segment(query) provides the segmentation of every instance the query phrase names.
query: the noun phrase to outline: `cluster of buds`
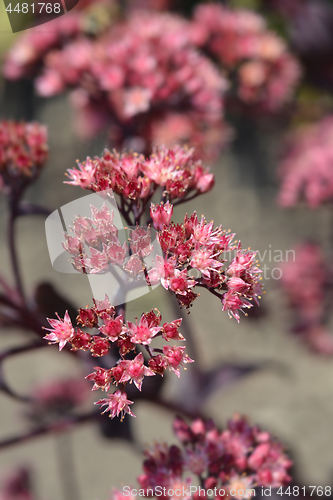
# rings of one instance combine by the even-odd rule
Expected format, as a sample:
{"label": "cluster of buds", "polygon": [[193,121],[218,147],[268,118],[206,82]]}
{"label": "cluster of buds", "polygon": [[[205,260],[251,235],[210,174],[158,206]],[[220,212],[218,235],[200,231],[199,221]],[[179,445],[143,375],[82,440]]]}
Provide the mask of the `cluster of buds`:
{"label": "cluster of buds", "polygon": [[[221,498],[231,496],[238,499],[255,497],[255,488],[259,486],[271,486],[275,488],[288,484],[291,480],[288,471],[292,463],[284,451],[282,445],[267,432],[260,430],[258,426],[250,426],[246,418],[236,415],[228,422],[226,429],[220,433],[212,420],[204,421],[198,418],[189,425],[181,418],[177,417],[174,422],[174,430],[181,443],[181,447],[175,445],[169,446],[164,443],[158,443],[145,451],[145,459],[143,465],[144,473],[138,477],[139,488],[143,495],[151,497],[161,497],[166,500],[178,497],[197,500],[202,497]],[[127,487],[122,492],[116,490],[111,498],[115,500],[124,500],[130,496],[131,489]],[[201,487],[196,486],[198,479]],[[178,496],[175,491],[180,492]]]}
{"label": "cluster of buds", "polygon": [[333,149],[332,145],[333,133],[333,116],[327,116],[318,123],[304,127],[292,135],[289,140],[284,159],[281,163],[279,169],[280,178],[282,182],[278,199],[279,204],[284,207],[291,207],[296,205],[303,197],[310,208],[315,208],[324,203],[331,202],[333,198]]}
{"label": "cluster of buds", "polygon": [[237,98],[243,103],[253,105],[264,111],[275,111],[282,107],[291,97],[300,77],[300,66],[294,57],[289,53],[284,41],[268,29],[262,16],[253,12],[241,9],[233,10],[218,4],[198,5],[195,11],[193,25],[193,35],[196,43],[217,59],[226,71],[233,85]]}
{"label": "cluster of buds", "polygon": [[20,192],[31,182],[37,178],[48,157],[47,134],[46,127],[36,123],[32,123],[5,121],[0,121],[0,187],[6,192]]}
{"label": "cluster of buds", "polygon": [[[185,340],[178,330],[182,320],[178,319],[171,322],[162,324],[162,316],[157,310],[142,314],[141,318],[134,323],[125,320],[122,313],[117,315],[116,308],[111,305],[107,295],[104,301],[94,301],[94,306],[79,310],[77,322],[84,330],[80,328],[74,328],[67,312],[63,319],[48,319],[51,327],[50,332],[44,338],[51,343],[59,343],[59,351],[69,342],[73,351],[80,350],[89,351],[93,357],[100,357],[105,356],[113,349],[117,350],[119,357],[118,361],[114,367],[107,369],[97,365],[94,372],[85,377],[94,382],[93,390],[99,389],[108,391],[113,383],[118,389],[96,403],[107,407],[105,411],[110,411],[110,418],[120,415],[123,419],[125,413],[135,416],[128,406],[133,403],[127,399],[127,395],[124,389],[127,383],[133,383],[141,391],[142,384],[144,377],[158,374],[162,376],[167,367],[179,376],[179,368],[184,364],[193,362],[184,351],[186,347],[175,345],[166,345],[161,349],[151,347],[151,343],[155,337],[162,337],[167,343],[171,340]],[[147,351],[149,358],[148,364],[143,355],[139,350],[140,346]],[[86,328],[94,330],[94,334],[88,332]]]}
{"label": "cluster of buds", "polygon": [[163,146],[155,148],[152,154],[147,158],[136,153],[118,153],[115,149],[112,153],[106,149],[102,157],[89,158],[84,162],[78,163],[78,169],[69,169],[67,174],[70,180],[66,183],[97,192],[111,189],[122,197],[128,200],[141,200],[143,205],[152,197],[158,186],[163,188],[167,197],[172,200],[183,198],[189,194],[199,194],[209,191],[214,186],[214,175],[210,173],[208,168],[204,167],[201,161],[195,159],[194,150],[178,146],[168,149]]}
{"label": "cluster of buds", "polygon": [[332,284],[333,280],[332,267],[326,259],[318,245],[313,243],[303,243],[295,248],[295,260],[283,264],[283,274],[281,280],[289,305],[294,314],[294,324],[293,331],[301,336],[312,350],[322,354],[333,355],[333,338],[327,326],[331,302]]}

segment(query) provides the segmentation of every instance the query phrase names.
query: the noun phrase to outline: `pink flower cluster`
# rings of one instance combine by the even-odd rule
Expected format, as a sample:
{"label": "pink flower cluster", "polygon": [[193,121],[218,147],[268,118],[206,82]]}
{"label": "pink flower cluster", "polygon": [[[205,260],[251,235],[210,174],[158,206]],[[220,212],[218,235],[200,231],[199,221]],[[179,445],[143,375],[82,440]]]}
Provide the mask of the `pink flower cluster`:
{"label": "pink flower cluster", "polygon": [[234,90],[239,100],[247,104],[254,105],[265,111],[276,111],[291,98],[300,77],[300,67],[297,61],[289,52],[283,40],[267,28],[264,18],[258,14],[243,9],[233,10],[218,4],[199,5],[195,10],[193,26],[193,37],[198,46],[202,47],[218,60],[227,73],[234,86]]}
{"label": "pink flower cluster", "polygon": [[[134,382],[135,386],[141,391],[142,384],[144,377],[158,374],[162,376],[167,367],[180,377],[179,368],[184,364],[193,362],[185,352],[185,347],[176,345],[166,345],[161,349],[151,347],[151,343],[155,337],[162,337],[167,343],[171,340],[185,340],[178,330],[182,320],[178,319],[168,323],[161,324],[162,319],[161,315],[157,310],[142,314],[141,318],[134,323],[125,321],[122,313],[116,315],[116,310],[110,303],[106,295],[104,301],[94,301],[94,307],[79,310],[77,321],[85,330],[73,327],[67,311],[63,319],[48,319],[51,327],[50,333],[43,337],[51,343],[59,343],[59,351],[69,342],[72,350],[90,351],[92,357],[101,357],[107,355],[111,349],[118,349],[120,357],[116,365],[109,369],[96,366],[94,372],[85,378],[94,382],[93,390],[100,389],[108,391],[113,383],[118,389],[96,403],[107,407],[105,411],[110,411],[110,418],[120,415],[123,419],[124,412],[134,416],[129,407],[132,402],[128,400],[124,388],[126,384]],[[142,352],[136,352],[139,346],[145,348],[149,356],[149,360],[146,366]],[[132,351],[137,354],[129,359],[124,357]],[[87,333],[86,328],[95,330],[94,334]]]}
{"label": "pink flower cluster", "polygon": [[[240,321],[238,312],[251,307],[252,298],[256,303],[261,292],[260,273],[255,257],[257,253],[242,249],[239,242],[238,249],[232,242],[234,235],[202,217],[199,221],[195,212],[190,217],[186,214],[183,224],[176,224],[171,221],[174,206],[168,200],[182,200],[194,189],[197,195],[212,188],[215,177],[197,161],[193,161],[193,151],[177,147],[170,150],[163,148],[158,149],[147,159],[134,153],[119,155],[116,151],[112,154],[107,151],[101,159],[90,160],[79,165],[79,170],[73,169],[69,171],[72,184],[98,191],[112,188],[123,199],[140,199],[142,205],[136,205],[137,216],[133,223],[137,223],[147,203],[158,185],[164,188],[163,198],[168,201],[156,205],[152,203],[150,207],[150,217],[157,232],[157,240],[163,254],[156,256],[152,266],[148,267],[142,260],[152,252],[150,230],[138,226],[130,233],[130,251],[118,241],[117,229],[113,223],[113,213],[105,206],[99,211],[92,207],[92,219],[79,217],[74,221],[73,228],[74,236],[66,235],[65,250],[72,255],[74,268],[79,271],[89,273],[107,272],[110,265],[119,265],[126,272],[135,277],[144,274],[149,285],[161,283],[164,288],[173,292],[181,305],[188,308],[198,295],[193,291],[195,286],[204,287],[222,300],[223,309]],[[223,254],[234,252],[234,257],[228,267],[224,268]],[[86,246],[90,247],[90,255],[87,255]],[[130,259],[125,258],[131,253]]]}
{"label": "pink flower cluster", "polygon": [[115,149],[112,153],[106,149],[102,157],[89,158],[84,162],[78,163],[78,169],[68,169],[68,179],[67,183],[98,192],[111,189],[116,193],[127,199],[132,200],[140,199],[144,202],[151,198],[158,186],[163,188],[170,199],[183,198],[186,194],[193,193],[200,194],[211,190],[214,184],[214,175],[209,173],[209,169],[203,166],[201,161],[195,159],[194,150],[175,146],[169,149],[163,146],[155,148],[152,154],[148,157],[134,153],[118,153]]}
{"label": "pink flower cluster", "polygon": [[315,208],[324,203],[332,201],[333,197],[333,116],[327,116],[319,122],[301,129],[292,135],[287,146],[284,160],[280,163],[279,172],[281,180],[281,185],[278,202],[281,206],[288,207],[295,206],[303,197],[310,208]]}
{"label": "pink flower cluster", "polygon": [[15,470],[11,471],[10,473],[4,480],[0,490],[0,500],[36,500],[36,497],[33,492],[33,487],[32,482],[31,471],[24,467],[20,467]]}
{"label": "pink flower cluster", "polygon": [[[6,78],[13,80],[29,77],[35,77],[44,62],[44,58],[47,59],[53,50],[62,46],[79,34],[80,30],[80,14],[71,12],[52,21],[52,29],[35,32],[35,30],[29,30],[20,35],[7,54],[4,62],[3,73]],[[57,83],[55,79],[54,85]]]}
{"label": "pink flower cluster", "polygon": [[295,248],[295,260],[293,261],[284,263],[282,268],[283,274],[281,280],[282,285],[284,289],[290,306],[293,310],[295,314],[294,323],[294,331],[302,336],[311,349],[319,353],[329,355],[333,354],[333,337],[327,326],[328,315],[331,301],[330,294],[332,275],[332,268],[325,258],[319,246],[313,243],[303,243]]}
{"label": "pink flower cluster", "polygon": [[[99,210],[91,205],[91,217],[76,216],[72,224],[72,234],[65,234],[64,248],[71,256],[74,268],[80,272],[93,274],[110,272],[117,275],[118,285],[125,297],[130,288],[140,280],[148,286],[160,284],[174,294],[181,306],[188,308],[196,298],[195,287],[203,287],[221,300],[222,310],[239,320],[239,312],[252,306],[252,299],[257,303],[261,293],[260,272],[255,259],[256,253],[232,243],[234,235],[202,217],[199,221],[195,212],[190,216],[186,214],[182,224],[172,222],[173,206],[169,200],[187,201],[186,195],[193,190],[195,196],[212,188],[215,179],[199,161],[193,159],[193,151],[178,146],[171,149],[158,148],[148,159],[135,153],[123,154],[105,152],[102,158],[89,159],[78,168],[69,170],[70,184],[97,191],[114,199],[113,190],[118,194],[120,202],[117,208],[120,214],[133,224],[125,241],[121,244],[121,236],[114,222],[114,211],[105,204]],[[84,330],[74,327],[67,312],[63,319],[48,319],[51,327],[44,338],[51,343],[59,343],[59,351],[69,342],[74,350],[82,349],[90,352],[93,357],[105,356],[112,350],[118,351],[120,356],[116,365],[111,368],[96,365],[95,372],[86,377],[94,382],[93,390],[98,388],[107,391],[113,383],[118,389],[96,403],[105,406],[111,417],[132,413],[124,386],[133,382],[140,391],[145,376],[163,375],[167,367],[179,377],[181,364],[193,362],[185,353],[185,346],[164,345],[162,349],[150,347],[154,338],[161,337],[165,342],[186,340],[179,331],[181,319],[163,323],[160,313],[156,309],[144,314],[134,323],[125,320],[125,305],[120,306],[116,309],[105,295],[105,301],[96,301],[93,308],[80,309],[77,322]],[[138,225],[157,187],[162,187],[162,202],[158,204],[150,203],[150,218],[157,232],[158,252],[152,243],[150,225],[145,228]],[[222,257],[228,252],[235,252],[231,262],[224,266],[227,259]],[[150,359],[147,364],[138,346],[146,350]],[[87,332],[87,328],[98,330],[91,334]],[[122,274],[115,272],[115,265]]]}
{"label": "pink flower cluster", "polygon": [[[171,205],[161,204],[156,206],[152,204],[150,212],[152,217],[154,226],[158,231],[157,239],[162,249],[164,257],[157,256],[155,260],[156,267],[148,271],[149,280],[153,284],[160,281],[163,287],[173,292],[181,305],[187,308],[191,306],[197,295],[193,290],[196,286],[205,288],[219,298],[222,303],[222,310],[239,320],[239,312],[251,307],[252,298],[257,304],[262,288],[259,282],[261,272],[255,259],[256,253],[242,249],[240,243],[237,248],[232,243],[234,234],[222,229],[222,226],[214,227],[213,221],[208,223],[203,216],[199,222],[195,211],[189,218],[186,213],[183,224],[176,224],[170,221]],[[230,264],[224,269],[224,263],[223,254],[237,252]]]}
{"label": "pink flower cluster", "polygon": [[18,189],[22,184],[26,184],[37,177],[48,156],[47,135],[46,127],[36,123],[31,123],[7,121],[0,121],[0,184],[5,190]]}
{"label": "pink flower cluster", "polygon": [[[288,471],[292,463],[284,451],[282,445],[267,432],[260,430],[258,426],[250,426],[246,418],[236,415],[229,421],[225,430],[220,433],[212,420],[204,421],[200,419],[194,420],[189,426],[180,416],[174,420],[174,430],[183,447],[158,443],[145,451],[145,458],[143,466],[144,472],[138,478],[140,492],[150,497],[154,496],[154,491],[165,500],[178,497],[171,492],[179,488],[187,492],[183,498],[198,500],[204,495],[202,491],[200,496],[198,488],[190,489],[192,480],[200,478],[200,485],[205,492],[205,496],[219,498],[231,496],[237,499],[248,498],[247,491],[258,486],[271,486],[276,488],[288,484],[291,480]],[[125,496],[116,491],[113,496],[112,500],[125,500]],[[189,473],[193,476],[184,478]],[[208,494],[209,489],[215,493]]]}

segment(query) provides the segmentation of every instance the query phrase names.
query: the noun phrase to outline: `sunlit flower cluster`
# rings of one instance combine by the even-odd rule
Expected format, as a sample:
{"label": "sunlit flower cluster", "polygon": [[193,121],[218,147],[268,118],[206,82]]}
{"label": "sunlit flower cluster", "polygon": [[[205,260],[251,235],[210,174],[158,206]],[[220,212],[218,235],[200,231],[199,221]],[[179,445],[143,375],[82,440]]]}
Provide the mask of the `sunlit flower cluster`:
{"label": "sunlit flower cluster", "polygon": [[[260,282],[260,270],[257,265],[256,252],[242,249],[240,243],[236,246],[233,242],[234,235],[225,230],[221,226],[215,227],[213,221],[207,222],[203,216],[199,221],[195,212],[189,217],[186,213],[183,224],[176,224],[170,221],[170,215],[171,205],[163,204],[156,206],[152,204],[150,211],[155,228],[159,229],[157,238],[163,252],[164,257],[156,256],[155,263],[156,267],[148,271],[149,281],[153,284],[159,281],[165,289],[172,291],[176,296],[181,306],[189,308],[198,295],[194,291],[195,287],[203,287],[221,300],[223,311],[228,311],[229,317],[233,316],[239,321],[239,312],[252,307],[252,299],[257,303],[262,289]],[[228,265],[223,265],[228,260],[222,257],[227,255],[236,255]]]}
{"label": "sunlit flower cluster", "polygon": [[[228,75],[235,93],[239,100],[247,104],[254,105],[265,111],[276,111],[291,98],[300,77],[300,67],[297,61],[289,52],[283,40],[267,28],[264,18],[256,13],[242,9],[233,10],[218,4],[198,5],[194,14],[193,31],[193,39],[198,46],[202,47],[218,60]],[[232,94],[228,97],[232,101]]]}
{"label": "sunlit flower cluster", "polygon": [[300,201],[304,199],[310,208],[315,208],[324,203],[331,202],[333,197],[333,116],[328,116],[319,122],[305,127],[294,133],[291,137],[287,147],[284,159],[281,163],[279,168],[279,172],[281,180],[281,186],[278,201],[281,206],[288,207],[294,206]]}
{"label": "sunlit flower cluster", "polygon": [[[43,64],[44,58],[48,58],[51,51],[62,46],[70,40],[77,36],[80,31],[80,14],[71,12],[52,21],[52,29],[35,32],[34,30],[30,30],[20,35],[7,54],[4,62],[3,73],[6,78],[13,80],[29,77],[35,77]],[[55,88],[59,82],[55,76],[54,83]]]}
{"label": "sunlit flower cluster", "polygon": [[45,162],[48,156],[47,135],[47,128],[37,123],[31,123],[7,121],[0,121],[0,185],[6,192],[12,190],[21,190],[28,184],[37,177]]}
{"label": "sunlit flower cluster", "polygon": [[295,249],[295,261],[285,262],[282,267],[283,274],[281,280],[288,302],[294,313],[294,332],[300,335],[313,350],[322,354],[333,354],[333,337],[328,328],[327,324],[329,317],[330,306],[331,302],[330,293],[332,278],[332,268],[326,259],[322,251],[318,245],[314,243],[305,243],[298,245]]}
{"label": "sunlit flower cluster", "polygon": [[[268,432],[262,431],[256,426],[251,427],[246,418],[236,415],[229,421],[225,430],[220,433],[212,420],[204,421],[200,419],[194,420],[189,426],[180,416],[174,420],[174,430],[181,443],[181,447],[175,445],[169,446],[164,443],[157,443],[145,451],[145,459],[143,465],[143,474],[138,477],[139,491],[151,497],[155,495],[166,500],[177,498],[177,494],[171,495],[176,489],[180,489],[181,497],[196,500],[203,496],[219,498],[231,496],[237,499],[248,498],[254,495],[253,487],[262,486],[271,486],[277,488],[292,481],[287,471],[293,464],[284,451],[282,445],[271,436]],[[129,497],[116,490],[112,496],[112,500],[123,500]],[[200,493],[196,486],[198,477],[202,489]]]}

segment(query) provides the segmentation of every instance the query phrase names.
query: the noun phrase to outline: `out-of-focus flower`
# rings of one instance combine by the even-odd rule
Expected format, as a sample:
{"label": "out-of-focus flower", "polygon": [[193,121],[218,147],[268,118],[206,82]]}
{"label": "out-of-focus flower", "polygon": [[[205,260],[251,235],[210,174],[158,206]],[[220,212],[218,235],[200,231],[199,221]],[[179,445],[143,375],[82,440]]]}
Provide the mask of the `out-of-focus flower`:
{"label": "out-of-focus flower", "polygon": [[152,218],[154,227],[159,231],[163,229],[164,225],[169,226],[173,212],[173,206],[168,202],[165,204],[157,205],[157,206],[152,203],[150,209],[150,214]]}
{"label": "out-of-focus flower", "polygon": [[0,121],[0,188],[7,193],[15,193],[19,196],[28,185],[36,179],[44,165],[48,156],[47,133],[46,127],[35,122],[31,123],[7,121]]}
{"label": "out-of-focus flower", "polygon": [[242,9],[231,9],[218,4],[198,5],[195,11],[192,27],[192,36],[194,43],[203,48],[219,61],[233,83],[233,89],[239,100],[246,104],[253,105],[262,110],[272,112],[276,111],[284,105],[292,96],[300,77],[300,67],[297,61],[289,52],[283,40],[267,28],[264,18],[256,13]]}
{"label": "out-of-focus flower", "polygon": [[29,419],[36,425],[40,426],[59,423],[63,420],[75,415],[75,410],[88,400],[89,394],[89,388],[87,383],[80,378],[76,379],[71,378],[57,381],[53,381],[45,383],[39,386],[34,387],[28,410],[26,414]]}
{"label": "out-of-focus flower", "polygon": [[61,351],[68,341],[70,341],[74,334],[74,329],[69,315],[67,310],[65,314],[63,321],[58,315],[58,319],[47,319],[52,329],[45,328],[52,333],[47,334],[44,338],[51,343],[59,343],[59,351]]}
{"label": "out-of-focus flower", "polygon": [[276,488],[288,484],[291,480],[288,471],[292,464],[279,442],[274,439],[268,432],[263,432],[256,426],[251,427],[245,417],[235,416],[228,423],[227,428],[221,432],[217,429],[212,421],[195,420],[189,425],[180,417],[176,418],[174,424],[175,433],[182,443],[182,448],[174,445],[168,446],[163,443],[157,443],[145,452],[145,460],[143,466],[143,474],[138,477],[140,488],[144,489],[148,495],[148,490],[157,491],[161,488],[165,488],[163,498],[170,500],[172,496],[167,493],[177,484],[178,489],[181,484],[181,492],[188,491],[193,478],[189,477],[185,480],[183,475],[189,471],[195,476],[204,477],[202,488],[206,490],[212,490],[221,491],[217,498],[223,497],[230,492],[233,497],[241,499],[254,496],[254,488],[261,485]]}
{"label": "out-of-focus flower", "polygon": [[295,206],[298,202],[304,198],[310,208],[315,208],[324,203],[332,201],[333,197],[333,116],[327,116],[319,122],[302,128],[291,136],[286,151],[284,159],[281,163],[279,169],[279,173],[281,180],[281,186],[278,198],[278,202],[281,206],[288,207]]}
{"label": "out-of-focus flower", "polygon": [[204,152],[215,153],[225,144],[228,133],[223,121],[224,94],[228,85],[222,74],[208,58],[196,50],[190,36],[190,22],[175,15],[149,12],[135,10],[125,21],[114,26],[110,30],[95,38],[86,36],[80,29],[80,22],[83,14],[79,12],[68,38],[64,37],[62,23],[58,22],[52,38],[44,41],[39,48],[35,38],[26,36],[19,39],[7,56],[4,72],[7,77],[12,79],[33,76],[38,93],[46,97],[60,93],[69,88],[74,91],[72,102],[78,112],[81,132],[91,136],[108,123],[114,125],[117,132],[112,139],[119,145],[129,144],[139,138],[144,151],[149,151],[157,136],[161,136],[161,122],[166,114],[177,113],[187,117],[190,124],[185,135],[176,133],[172,140],[168,141],[171,146],[184,140],[197,146]]}
{"label": "out-of-focus flower", "polygon": [[134,418],[135,416],[129,407],[130,404],[133,404],[133,402],[127,399],[127,394],[118,390],[113,394],[109,394],[108,397],[100,400],[95,403],[107,407],[103,413],[110,410],[110,417],[113,418],[116,416],[121,416],[122,421],[126,412]]}

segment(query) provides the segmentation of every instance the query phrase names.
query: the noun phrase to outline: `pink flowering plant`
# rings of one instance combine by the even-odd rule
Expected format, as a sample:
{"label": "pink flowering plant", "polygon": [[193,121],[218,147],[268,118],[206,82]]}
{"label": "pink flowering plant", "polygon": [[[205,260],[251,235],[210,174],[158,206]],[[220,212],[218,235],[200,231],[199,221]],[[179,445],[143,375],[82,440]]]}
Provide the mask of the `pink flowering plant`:
{"label": "pink flowering plant", "polygon": [[[75,169],[68,169],[69,183],[114,198],[113,189],[119,200],[118,207],[126,222],[132,225],[129,237],[122,245],[119,239],[118,229],[114,223],[114,213],[104,204],[100,210],[91,206],[91,217],[76,217],[73,222],[72,235],[67,235],[63,247],[71,256],[73,267],[79,272],[89,274],[104,274],[117,268],[134,279],[143,276],[149,286],[160,284],[174,295],[181,307],[189,308],[198,296],[197,288],[204,288],[221,301],[222,309],[239,321],[239,313],[251,307],[253,299],[257,304],[261,294],[260,272],[253,252],[242,249],[241,244],[233,243],[234,235],[204,218],[199,220],[195,212],[191,215],[186,214],[182,223],[172,223],[173,206],[193,198],[211,189],[214,184],[214,176],[193,156],[195,151],[177,146],[171,149],[160,147],[149,156],[105,151],[101,158],[89,158]],[[94,300],[94,306],[79,310],[77,322],[80,327],[74,328],[67,311],[63,319],[47,319],[51,327],[45,339],[52,343],[59,343],[59,351],[69,342],[72,350],[89,351],[93,357],[105,357],[112,351],[119,360],[110,368],[99,366],[86,378],[94,382],[93,390],[101,389],[107,392],[113,384],[117,390],[97,402],[110,412],[111,418],[127,413],[134,416],[130,406],[133,402],[127,398],[126,385],[133,383],[140,392],[145,377],[162,376],[167,368],[180,377],[180,366],[195,361],[186,354],[184,345],[176,345],[172,342],[186,340],[181,332],[182,318],[163,323],[161,315],[156,309],[142,314],[135,323],[125,320],[126,282],[119,277],[118,285],[122,290],[125,303],[112,305],[107,295],[104,301]],[[150,220],[154,226],[160,251],[148,265],[146,259],[152,252]],[[158,336],[168,343],[161,348],[153,347]],[[223,255],[235,250],[235,256],[229,264]],[[162,202],[155,204],[149,201],[159,193]],[[138,226],[143,217],[147,218],[145,227]]]}
{"label": "pink flowering plant", "polygon": [[144,452],[143,472],[138,478],[139,486],[134,490],[129,485],[120,490],[115,490],[109,500],[118,500],[135,497],[130,493],[139,491],[142,495],[167,499],[177,497],[177,491],[181,497],[196,500],[203,496],[218,498],[233,496],[238,499],[255,497],[255,489],[259,486],[272,486],[277,488],[288,484],[291,480],[288,471],[292,464],[282,447],[268,432],[264,432],[257,426],[250,426],[246,418],[236,415],[228,421],[225,431],[219,431],[212,420],[195,419],[190,425],[180,417],[176,417],[172,426],[181,446],[173,445],[169,446],[165,443],[156,443]]}
{"label": "pink flowering plant", "polygon": [[[260,364],[237,365],[225,360],[203,369],[188,315],[192,306],[201,308],[200,292],[219,304],[221,312],[238,321],[259,306],[262,292],[261,273],[255,251],[244,247],[231,230],[189,209],[181,214],[177,207],[213,190],[215,174],[206,165],[206,160],[215,160],[233,137],[238,118],[262,116],[271,125],[273,117],[291,118],[285,108],[292,100],[301,78],[301,67],[284,40],[260,14],[228,3],[156,1],[81,0],[77,8],[52,21],[52,29],[35,33],[30,29],[19,35],[4,58],[3,75],[10,81],[30,80],[37,95],[47,99],[67,92],[77,133],[86,140],[104,133],[103,144],[110,145],[98,156],[88,157],[67,170],[65,184],[83,189],[91,203],[62,224],[57,247],[61,249],[59,269],[50,253],[53,266],[59,271],[64,260],[72,272],[84,274],[93,289],[91,304],[78,308],[47,283],[39,283],[31,296],[26,290],[18,256],[16,236],[18,219],[33,215],[50,216],[60,213],[24,200],[25,191],[41,176],[48,156],[47,128],[36,122],[0,121],[0,189],[8,205],[8,247],[13,281],[0,274],[0,325],[19,328],[31,335],[30,342],[0,351],[0,391],[26,406],[23,416],[30,425],[23,433],[0,439],[0,450],[42,435],[54,434],[64,486],[64,499],[75,500],[79,498],[71,457],[70,430],[83,422],[97,422],[105,438],[122,438],[140,447],[131,429],[137,401],[145,401],[178,415],[173,428],[181,444],[173,447],[161,442],[146,450],[139,485],[145,496],[157,496],[158,488],[190,490],[183,499],[200,500],[193,487],[199,484],[209,496],[219,499],[238,491],[236,498],[249,498],[247,491],[261,486],[277,488],[289,484],[291,461],[280,443],[266,432],[248,423],[246,417],[234,416],[222,432],[207,417],[204,404],[213,392],[257,369]],[[282,280],[295,315],[295,330],[306,331],[307,341],[320,352],[333,352],[327,333],[328,306],[331,289],[331,269],[320,252],[308,247],[300,251],[299,267],[287,270]],[[283,206],[292,206],[303,197],[311,207],[330,202],[330,117],[298,136],[300,144],[293,144],[280,170],[283,185],[279,199]],[[2,363],[16,355],[44,348],[50,352],[59,349],[58,359],[74,359],[82,369],[78,377],[36,384],[27,396],[15,391]],[[161,314],[153,301],[132,318],[127,303],[160,285],[174,312]],[[33,499],[32,489],[20,484],[22,474],[0,492],[4,500]],[[161,390],[167,378],[172,376],[182,391],[169,401]],[[124,492],[114,491],[111,500],[125,500]],[[88,397],[101,390],[93,405]],[[164,491],[164,500],[173,500],[175,496]]]}

